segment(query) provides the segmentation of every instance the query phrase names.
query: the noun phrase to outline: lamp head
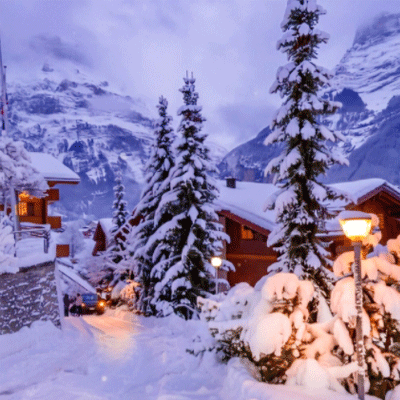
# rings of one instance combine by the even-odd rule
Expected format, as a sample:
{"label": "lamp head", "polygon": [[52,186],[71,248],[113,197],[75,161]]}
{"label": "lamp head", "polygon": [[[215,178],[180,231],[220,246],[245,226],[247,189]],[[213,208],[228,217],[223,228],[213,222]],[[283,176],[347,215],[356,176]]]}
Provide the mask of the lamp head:
{"label": "lamp head", "polygon": [[222,259],[219,257],[215,256],[211,258],[211,263],[214,268],[219,268],[222,264]]}
{"label": "lamp head", "polygon": [[362,212],[356,211],[343,211],[338,216],[340,224],[344,233],[348,238],[354,242],[361,242],[365,237],[369,235],[371,229],[372,223],[372,219],[370,214]]}

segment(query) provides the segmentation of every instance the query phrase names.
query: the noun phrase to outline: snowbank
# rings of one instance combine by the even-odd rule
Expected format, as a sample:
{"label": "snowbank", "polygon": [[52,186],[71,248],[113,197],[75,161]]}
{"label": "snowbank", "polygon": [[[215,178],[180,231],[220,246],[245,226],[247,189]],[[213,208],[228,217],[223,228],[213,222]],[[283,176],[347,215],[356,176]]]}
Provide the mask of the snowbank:
{"label": "snowbank", "polygon": [[[355,396],[345,393],[339,393],[336,391],[328,390],[320,387],[318,377],[315,376],[307,381],[308,385],[304,386],[278,385],[274,385],[260,382],[256,380],[255,376],[256,372],[252,368],[251,364],[246,364],[245,361],[236,358],[229,361],[226,378],[224,379],[223,388],[221,391],[221,398],[224,400],[282,400],[286,399],[295,400],[354,400]],[[373,396],[366,395],[365,399],[376,400],[377,398]]]}

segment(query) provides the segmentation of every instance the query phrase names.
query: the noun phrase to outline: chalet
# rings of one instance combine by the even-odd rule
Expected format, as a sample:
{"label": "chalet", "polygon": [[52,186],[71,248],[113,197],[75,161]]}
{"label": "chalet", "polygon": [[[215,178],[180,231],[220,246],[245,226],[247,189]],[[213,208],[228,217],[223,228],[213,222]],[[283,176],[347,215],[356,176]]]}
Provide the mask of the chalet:
{"label": "chalet", "polygon": [[[274,184],[237,181],[231,177],[225,181],[217,181],[220,195],[216,203],[220,222],[224,227],[225,232],[230,236],[230,243],[224,243],[222,258],[232,262],[237,271],[226,274],[221,270],[219,276],[227,279],[231,286],[244,281],[254,285],[260,278],[266,274],[270,265],[276,261],[277,255],[275,251],[266,245],[269,234],[275,225],[275,212],[270,210],[264,211],[264,206],[269,196],[273,195],[278,190]],[[356,210],[376,214],[379,218],[383,245],[388,239],[397,237],[400,233],[400,189],[384,180],[376,178],[357,181],[332,184],[331,186],[346,196],[347,200],[337,200],[326,205],[333,211]],[[333,257],[351,248],[351,242],[344,236],[337,219],[327,222],[327,231],[321,234],[322,240],[332,242],[329,247]],[[94,256],[98,251],[104,251],[107,247],[109,231],[105,224],[99,223],[94,238],[96,244],[93,252]],[[131,225],[136,225],[138,221],[131,221]]]}
{"label": "chalet", "polygon": [[101,252],[106,250],[110,245],[113,239],[112,232],[113,225],[112,222],[112,218],[104,218],[99,220],[95,231],[93,237],[94,242],[95,240],[95,245],[93,249],[92,254],[94,256]]}
{"label": "chalet", "polygon": [[[46,153],[30,152],[29,154],[33,166],[44,178],[50,188],[45,192],[45,196],[41,198],[29,195],[28,193],[23,191],[18,193],[17,214],[19,223],[39,225],[47,225],[52,229],[59,229],[62,225],[61,216],[55,216],[49,215],[49,205],[59,200],[59,189],[54,186],[60,184],[70,184],[75,185],[79,183],[80,179],[78,175],[54,157]],[[68,256],[69,252],[69,245],[57,245],[57,256]],[[3,205],[0,205],[0,210],[4,209]]]}
{"label": "chalet", "polygon": [[[270,210],[264,212],[264,205],[268,197],[276,192],[277,188],[272,184],[248,182],[237,182],[228,178],[227,183],[219,182],[220,196],[217,203],[220,220],[231,239],[230,243],[225,244],[223,257],[235,265],[236,271],[227,273],[227,279],[231,286],[237,283],[245,281],[253,285],[267,272],[269,266],[276,261],[277,255],[273,250],[266,245],[268,236],[275,224],[275,212]],[[356,210],[376,214],[380,220],[380,227],[382,234],[382,243],[386,243],[388,239],[397,237],[400,233],[400,189],[382,179],[368,179],[359,181],[334,184],[330,185],[346,195],[347,200],[338,200],[327,205],[330,209],[338,211],[345,210]],[[331,241],[330,249],[334,257],[351,247],[351,242],[343,235],[338,220],[328,221],[326,232],[321,235],[323,240]]]}
{"label": "chalet", "polygon": [[32,164],[45,179],[49,187],[44,198],[39,198],[29,196],[26,192],[19,193],[18,212],[20,222],[28,222],[38,224],[49,224],[53,230],[61,227],[61,216],[50,216],[48,212],[48,205],[49,205],[59,200],[59,191],[55,186],[59,184],[77,184],[81,181],[78,175],[51,155],[43,153],[29,152],[31,158]]}
{"label": "chalet", "polygon": [[[93,235],[93,240],[95,241],[95,245],[92,252],[92,255],[95,256],[100,252],[104,251],[113,243],[115,238],[113,234],[112,230],[114,226],[112,222],[112,218],[102,218],[97,224],[97,226]],[[118,237],[122,237],[124,241],[126,236],[129,232],[128,226],[123,226],[121,231],[118,232],[115,236]],[[129,223],[131,226],[135,226],[139,223],[140,217],[132,218],[129,219]]]}

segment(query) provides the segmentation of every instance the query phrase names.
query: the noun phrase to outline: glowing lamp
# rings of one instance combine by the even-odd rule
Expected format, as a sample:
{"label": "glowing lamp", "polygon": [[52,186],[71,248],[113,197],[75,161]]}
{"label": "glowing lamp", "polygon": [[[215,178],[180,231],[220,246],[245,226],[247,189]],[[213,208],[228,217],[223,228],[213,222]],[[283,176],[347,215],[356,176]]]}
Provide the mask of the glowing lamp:
{"label": "glowing lamp", "polygon": [[339,221],[342,229],[344,233],[348,238],[354,242],[360,242],[370,233],[372,222],[371,216],[367,213],[356,211],[344,211],[339,214]]}
{"label": "glowing lamp", "polygon": [[364,335],[362,326],[363,310],[363,296],[361,270],[361,254],[362,240],[370,233],[372,222],[371,216],[369,214],[357,211],[344,211],[339,214],[340,224],[346,236],[353,242],[354,248],[354,258],[355,262],[353,267],[355,287],[356,322],[356,342],[357,344],[356,351],[358,367],[357,390],[359,400],[365,400],[365,384],[364,380],[365,372],[365,367],[364,363],[365,357]]}
{"label": "glowing lamp", "polygon": [[222,264],[222,259],[219,257],[212,257],[211,260],[211,265],[215,268],[219,268]]}

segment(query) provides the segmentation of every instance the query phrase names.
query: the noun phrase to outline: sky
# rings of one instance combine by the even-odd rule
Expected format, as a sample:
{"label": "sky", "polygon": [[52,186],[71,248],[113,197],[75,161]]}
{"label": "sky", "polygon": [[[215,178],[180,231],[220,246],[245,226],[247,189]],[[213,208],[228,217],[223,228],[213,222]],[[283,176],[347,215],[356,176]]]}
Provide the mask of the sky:
{"label": "sky", "polygon": [[[203,106],[203,116],[207,119],[204,128],[210,139],[229,150],[257,135],[259,131],[269,125],[274,112],[281,102],[278,95],[269,93],[278,67],[286,63],[286,56],[276,50],[276,43],[282,35],[280,28],[286,6],[286,0],[0,0],[0,24],[4,62],[8,67],[9,80],[35,75],[45,63],[84,70],[98,82],[107,80],[113,88],[121,93],[144,100],[151,116],[156,117],[156,105],[161,94],[169,100],[169,112],[174,118],[175,128],[180,121],[175,112],[182,103],[181,89],[186,71],[194,73],[199,99],[198,104]],[[318,0],[328,12],[321,17],[318,28],[330,34],[330,41],[320,48],[317,63],[332,70],[351,46],[357,28],[383,12],[397,13],[399,9],[397,0]]]}

